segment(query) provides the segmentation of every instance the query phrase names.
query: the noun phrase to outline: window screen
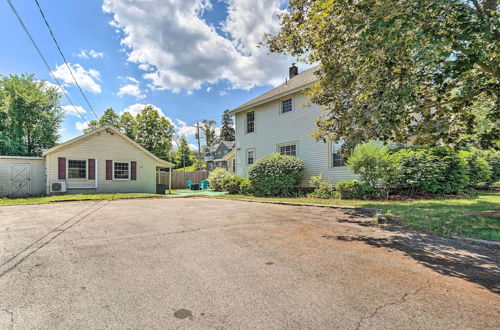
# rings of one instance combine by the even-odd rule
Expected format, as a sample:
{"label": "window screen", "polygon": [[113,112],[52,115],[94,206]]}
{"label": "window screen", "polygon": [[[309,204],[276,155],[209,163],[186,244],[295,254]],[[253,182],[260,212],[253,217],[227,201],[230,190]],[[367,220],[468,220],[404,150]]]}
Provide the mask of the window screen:
{"label": "window screen", "polygon": [[247,119],[246,123],[247,129],[247,133],[251,133],[255,131],[255,118],[253,110],[252,112],[247,113],[246,118]]}
{"label": "window screen", "polygon": [[297,156],[297,152],[296,151],[297,149],[295,144],[291,144],[289,145],[283,145],[279,147],[279,151],[281,155],[296,156]]}
{"label": "window screen", "polygon": [[253,150],[249,150],[248,152],[247,150],[247,163],[248,165],[252,165],[254,163],[254,159],[255,157],[254,152]]}
{"label": "window screen", "polygon": [[86,179],[86,161],[84,160],[68,160],[68,178],[71,179]]}
{"label": "window screen", "polygon": [[292,99],[289,99],[282,101],[282,113],[284,113],[292,111]]}
{"label": "window screen", "polygon": [[129,179],[129,163],[125,162],[114,162],[114,179]]}

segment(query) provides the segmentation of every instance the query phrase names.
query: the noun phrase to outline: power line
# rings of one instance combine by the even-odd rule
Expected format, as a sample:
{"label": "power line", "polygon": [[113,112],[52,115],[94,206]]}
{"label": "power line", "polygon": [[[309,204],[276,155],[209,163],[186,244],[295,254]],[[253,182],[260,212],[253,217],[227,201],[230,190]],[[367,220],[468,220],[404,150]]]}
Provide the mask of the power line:
{"label": "power line", "polygon": [[[97,119],[99,119],[94,109],[83,91],[76,78],[74,75],[73,71],[68,63],[54,34],[50,26],[40,5],[38,1],[39,0],[34,0],[46,25],[57,48],[64,61],[64,62],[70,73],[73,79],[84,99],[96,118]],[[6,0],[9,1],[10,4],[10,0]]]}
{"label": "power line", "polygon": [[25,32],[29,38],[32,44],[41,58],[48,70],[51,76],[60,88],[62,93],[64,94],[68,101],[73,107],[76,113],[82,120],[87,121],[80,113],[78,109],[74,104],[69,95],[63,87],[60,81],[56,78],[52,72],[52,69],[45,58],[43,54],[30,33],[17,11],[10,0],[6,0],[8,3],[11,9],[17,18],[20,24]]}

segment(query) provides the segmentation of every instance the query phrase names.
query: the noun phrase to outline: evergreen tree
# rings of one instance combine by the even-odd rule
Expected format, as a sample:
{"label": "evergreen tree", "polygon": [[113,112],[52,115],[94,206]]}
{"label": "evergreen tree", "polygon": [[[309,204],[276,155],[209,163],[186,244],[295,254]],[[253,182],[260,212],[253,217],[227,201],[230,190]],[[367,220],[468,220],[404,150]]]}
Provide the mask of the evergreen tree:
{"label": "evergreen tree", "polygon": [[221,125],[220,135],[220,139],[226,141],[234,141],[235,139],[235,131],[232,118],[229,114],[229,110],[225,110],[222,116]]}

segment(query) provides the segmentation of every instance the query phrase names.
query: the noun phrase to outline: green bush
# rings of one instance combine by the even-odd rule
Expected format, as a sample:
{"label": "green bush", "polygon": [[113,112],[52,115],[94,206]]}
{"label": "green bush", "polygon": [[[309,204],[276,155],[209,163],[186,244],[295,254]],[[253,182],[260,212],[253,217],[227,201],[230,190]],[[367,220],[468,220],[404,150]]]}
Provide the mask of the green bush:
{"label": "green bush", "polygon": [[467,163],[455,152],[443,147],[435,147],[437,148],[414,149],[404,149],[400,150],[393,155],[396,164],[396,168],[391,178],[391,182],[395,188],[406,194],[453,194],[462,192],[464,188],[468,186],[470,181],[467,172]]}
{"label": "green bush", "polygon": [[333,185],[328,182],[323,180],[323,174],[321,173],[320,172],[319,176],[311,176],[311,177],[309,182],[310,186],[314,188],[314,191],[308,195],[309,197],[318,198],[322,198],[326,199],[331,198],[335,196],[335,190],[333,186]]}
{"label": "green bush", "polygon": [[338,194],[341,199],[371,199],[380,197],[379,192],[368,183],[355,180],[349,181],[341,181],[337,183],[336,188]]}
{"label": "green bush", "polygon": [[387,147],[378,142],[370,141],[356,146],[348,160],[346,165],[356,174],[360,174],[361,180],[369,184],[374,188],[379,187],[384,189],[388,189],[389,179],[395,166],[395,161]]}
{"label": "green bush", "polygon": [[224,190],[225,190],[230,194],[237,194],[241,193],[240,186],[243,181],[248,179],[238,177],[229,177],[224,179],[224,186],[223,184]]}
{"label": "green bush", "polygon": [[224,187],[225,179],[233,177],[232,173],[223,168],[217,168],[210,172],[210,173],[208,177],[208,181],[211,188],[216,191],[223,191]]}
{"label": "green bush", "polygon": [[491,184],[500,181],[500,151],[498,150],[485,150],[481,152],[482,156],[488,163],[492,171],[491,177],[489,182],[487,183]]}
{"label": "green bush", "polygon": [[469,178],[469,184],[475,188],[486,185],[490,180],[492,175],[492,171],[490,166],[486,160],[482,157],[480,151],[476,150],[468,151],[459,151],[459,156],[466,162],[467,166],[467,174]]}
{"label": "green bush", "polygon": [[248,195],[254,194],[253,193],[253,188],[250,181],[248,181],[250,180],[245,178],[240,184],[240,190],[241,194]]}
{"label": "green bush", "polygon": [[248,176],[256,196],[289,196],[300,180],[304,168],[304,164],[302,160],[293,156],[286,156],[277,153],[260,158],[249,168]]}

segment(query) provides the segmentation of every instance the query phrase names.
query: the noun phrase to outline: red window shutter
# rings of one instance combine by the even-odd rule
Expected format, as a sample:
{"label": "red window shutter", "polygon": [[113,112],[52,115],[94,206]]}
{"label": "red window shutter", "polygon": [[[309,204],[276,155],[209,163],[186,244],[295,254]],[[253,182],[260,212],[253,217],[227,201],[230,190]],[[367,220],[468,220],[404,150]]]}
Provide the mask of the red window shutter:
{"label": "red window shutter", "polygon": [[88,179],[91,180],[95,180],[95,159],[88,159]]}
{"label": "red window shutter", "polygon": [[112,166],[113,165],[112,160],[106,160],[106,180],[111,180],[113,179]]}
{"label": "red window shutter", "polygon": [[136,170],[137,166],[137,162],[135,161],[131,161],[131,180],[136,180],[137,176]]}
{"label": "red window shutter", "polygon": [[59,157],[58,160],[58,179],[63,180],[67,179],[66,178],[66,158],[62,157]]}

